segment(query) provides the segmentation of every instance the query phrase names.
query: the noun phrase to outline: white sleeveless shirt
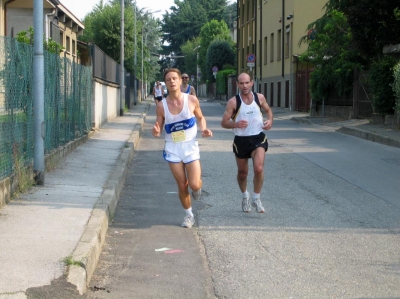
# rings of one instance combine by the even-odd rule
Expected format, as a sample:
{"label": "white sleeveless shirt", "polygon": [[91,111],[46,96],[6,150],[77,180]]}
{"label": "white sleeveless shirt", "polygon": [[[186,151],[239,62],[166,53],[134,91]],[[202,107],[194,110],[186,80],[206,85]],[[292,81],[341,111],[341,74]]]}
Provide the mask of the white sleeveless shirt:
{"label": "white sleeveless shirt", "polygon": [[166,99],[161,100],[164,108],[165,122],[164,129],[165,127],[165,140],[168,142],[183,142],[196,140],[197,132],[197,126],[196,119],[193,113],[191,113],[189,109],[188,98],[188,94],[183,94],[183,101],[184,101],[182,110],[179,114],[175,115],[171,114],[168,108]]}
{"label": "white sleeveless shirt", "polygon": [[155,97],[161,97],[162,95],[162,89],[160,86],[159,88],[155,87]]}
{"label": "white sleeveless shirt", "polygon": [[252,103],[248,105],[244,103],[242,99],[239,94],[241,100],[241,104],[239,110],[236,115],[234,121],[237,122],[241,120],[245,120],[248,122],[248,126],[245,128],[233,128],[233,132],[238,136],[248,136],[257,135],[263,131],[262,127],[263,125],[263,118],[262,113],[260,108],[254,99],[254,95],[252,92],[253,98]]}

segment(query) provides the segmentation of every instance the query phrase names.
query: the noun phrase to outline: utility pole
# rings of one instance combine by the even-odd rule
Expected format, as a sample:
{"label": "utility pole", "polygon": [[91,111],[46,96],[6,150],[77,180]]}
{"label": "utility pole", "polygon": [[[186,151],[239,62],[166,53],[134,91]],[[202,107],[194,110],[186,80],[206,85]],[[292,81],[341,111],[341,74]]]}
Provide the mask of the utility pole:
{"label": "utility pole", "polygon": [[134,49],[134,105],[138,104],[137,103],[137,84],[136,75],[137,57],[137,40],[136,23],[137,15],[136,6],[136,2],[135,0],[134,7],[134,42],[135,46]]}
{"label": "utility pole", "polygon": [[33,96],[34,118],[34,179],[37,185],[44,185],[45,175],[44,146],[45,127],[44,116],[44,64],[43,41],[43,0],[34,0],[34,32],[37,32],[34,36],[34,49],[33,72]]}
{"label": "utility pole", "polygon": [[124,0],[121,0],[121,55],[120,53],[121,60],[120,64],[121,68],[120,89],[120,116],[124,116],[125,90],[125,83],[124,62]]}

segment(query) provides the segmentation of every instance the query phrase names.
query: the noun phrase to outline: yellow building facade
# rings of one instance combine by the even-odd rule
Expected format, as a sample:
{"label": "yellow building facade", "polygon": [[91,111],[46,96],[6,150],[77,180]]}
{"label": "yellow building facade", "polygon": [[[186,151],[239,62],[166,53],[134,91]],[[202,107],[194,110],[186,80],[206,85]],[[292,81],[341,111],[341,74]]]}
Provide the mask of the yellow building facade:
{"label": "yellow building facade", "polygon": [[238,0],[238,32],[237,43],[238,73],[245,72],[250,73],[254,81],[254,91],[264,94],[269,104],[273,107],[279,107],[299,111],[308,111],[310,107],[310,98],[308,90],[308,84],[309,76],[312,71],[310,66],[301,64],[297,57],[307,49],[307,44],[299,44],[299,40],[308,33],[307,26],[324,15],[327,0]]}
{"label": "yellow building facade", "polygon": [[[64,49],[61,55],[79,63],[78,42],[78,36],[83,34],[84,24],[74,15],[58,0],[43,0],[43,24],[44,34],[46,39],[50,38],[62,45]],[[0,0],[0,14],[1,18],[0,25],[0,35],[5,36],[11,36],[15,37],[20,31],[27,30],[33,26],[33,12],[34,0]]]}

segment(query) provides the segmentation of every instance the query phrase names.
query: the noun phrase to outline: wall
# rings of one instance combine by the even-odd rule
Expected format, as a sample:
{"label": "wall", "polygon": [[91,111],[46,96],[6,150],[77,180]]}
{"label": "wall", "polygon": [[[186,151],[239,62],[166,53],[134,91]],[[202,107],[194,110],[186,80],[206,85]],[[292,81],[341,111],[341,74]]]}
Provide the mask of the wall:
{"label": "wall", "polygon": [[99,129],[104,124],[116,117],[119,113],[120,109],[120,91],[119,86],[112,84],[104,84],[97,80],[93,80],[93,87],[92,112],[92,127],[95,129]]}

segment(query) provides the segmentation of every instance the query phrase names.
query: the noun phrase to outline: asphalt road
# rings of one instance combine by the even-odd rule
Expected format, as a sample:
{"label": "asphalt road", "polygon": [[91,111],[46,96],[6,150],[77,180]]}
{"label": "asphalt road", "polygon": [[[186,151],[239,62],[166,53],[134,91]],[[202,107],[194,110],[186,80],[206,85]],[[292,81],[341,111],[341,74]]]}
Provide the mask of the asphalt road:
{"label": "asphalt road", "polygon": [[[184,213],[177,196],[175,183],[161,154],[164,140],[151,137],[151,128],[155,120],[153,105],[150,109],[141,142],[129,169],[129,173],[114,220],[109,230],[98,267],[92,279],[87,298],[282,298],[400,298],[400,195],[400,150],[338,133],[331,128],[294,123],[289,119],[297,114],[276,108],[273,128],[268,132],[269,144],[265,168],[265,181],[261,195],[266,214],[246,213],[241,212],[241,195],[236,182],[236,166],[231,148],[233,133],[220,127],[220,121],[225,107],[218,102],[202,102],[201,106],[214,135],[212,139],[199,139],[204,184],[202,200],[193,203],[196,225],[191,229],[180,228]],[[252,175],[249,176],[249,190],[252,190]],[[169,251],[156,251],[168,247]]]}

